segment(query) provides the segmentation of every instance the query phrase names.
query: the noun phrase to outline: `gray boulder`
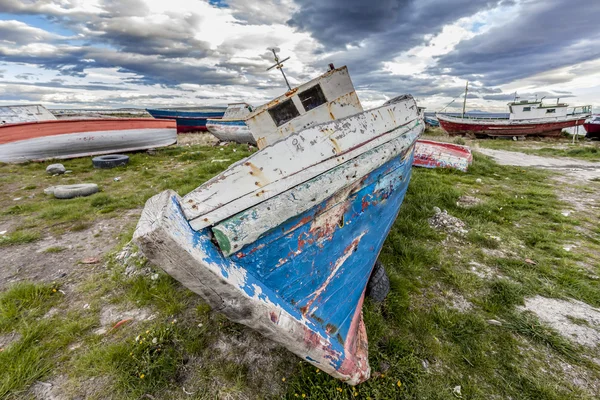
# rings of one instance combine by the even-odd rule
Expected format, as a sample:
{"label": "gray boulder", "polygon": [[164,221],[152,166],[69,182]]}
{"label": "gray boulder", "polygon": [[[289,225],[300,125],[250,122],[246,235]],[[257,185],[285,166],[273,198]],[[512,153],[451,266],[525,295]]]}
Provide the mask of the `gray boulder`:
{"label": "gray boulder", "polygon": [[51,175],[62,174],[64,174],[66,170],[66,169],[63,164],[57,163],[58,164],[53,164],[49,165],[46,169],[46,172]]}

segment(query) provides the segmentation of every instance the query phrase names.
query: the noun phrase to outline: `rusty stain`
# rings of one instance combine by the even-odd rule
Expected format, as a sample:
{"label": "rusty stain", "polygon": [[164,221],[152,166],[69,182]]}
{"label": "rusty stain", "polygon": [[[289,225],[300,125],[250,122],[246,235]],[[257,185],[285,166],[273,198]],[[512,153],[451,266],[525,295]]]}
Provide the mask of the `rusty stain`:
{"label": "rusty stain", "polygon": [[342,151],[342,150],[336,140],[332,137],[329,138],[332,143],[334,147],[334,153],[337,154],[341,153]]}

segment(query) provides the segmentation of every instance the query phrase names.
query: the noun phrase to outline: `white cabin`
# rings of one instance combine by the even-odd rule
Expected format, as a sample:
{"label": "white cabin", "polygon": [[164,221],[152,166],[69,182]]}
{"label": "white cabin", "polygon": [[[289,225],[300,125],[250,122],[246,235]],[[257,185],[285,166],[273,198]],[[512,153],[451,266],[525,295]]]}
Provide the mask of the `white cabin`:
{"label": "white cabin", "polygon": [[237,120],[244,119],[254,110],[252,106],[244,102],[239,103],[232,103],[228,104],[227,108],[222,118],[222,119],[227,120]]}
{"label": "white cabin", "polygon": [[525,120],[556,117],[566,117],[568,114],[568,104],[564,103],[548,104],[544,104],[540,101],[533,101],[524,100],[508,103],[510,113],[509,120]]}
{"label": "white cabin", "polygon": [[0,124],[11,123],[33,122],[37,121],[56,120],[57,118],[47,109],[43,106],[38,104],[39,105],[24,105],[0,106]]}
{"label": "white cabin", "polygon": [[283,95],[259,107],[246,118],[246,122],[260,150],[297,131],[305,129],[314,125],[356,114],[363,111],[346,66],[331,70],[317,78],[290,90]]}

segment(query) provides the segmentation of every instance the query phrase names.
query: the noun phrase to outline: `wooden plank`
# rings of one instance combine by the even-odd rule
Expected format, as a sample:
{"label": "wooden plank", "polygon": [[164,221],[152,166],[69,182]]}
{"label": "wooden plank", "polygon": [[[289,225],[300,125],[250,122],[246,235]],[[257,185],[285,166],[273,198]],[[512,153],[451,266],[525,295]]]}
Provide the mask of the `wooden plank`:
{"label": "wooden plank", "polygon": [[[389,104],[352,116],[312,127],[288,137],[233,165],[227,170],[190,193],[183,198],[182,209],[195,230],[210,225],[275,196],[290,188],[306,181],[359,155],[408,132],[416,126],[424,123],[418,118],[416,102],[409,96],[400,98]],[[209,218],[206,214],[220,208],[219,213]]]}
{"label": "wooden plank", "polygon": [[214,234],[224,255],[228,256],[240,250],[245,246],[255,241],[266,232],[280,225],[287,220],[315,206],[331,196],[335,193],[353,185],[364,178],[368,174],[394,158],[406,153],[415,140],[422,132],[423,126],[419,125],[407,133],[342,164],[335,168],[287,191],[275,197],[261,203],[221,222],[212,228]]}

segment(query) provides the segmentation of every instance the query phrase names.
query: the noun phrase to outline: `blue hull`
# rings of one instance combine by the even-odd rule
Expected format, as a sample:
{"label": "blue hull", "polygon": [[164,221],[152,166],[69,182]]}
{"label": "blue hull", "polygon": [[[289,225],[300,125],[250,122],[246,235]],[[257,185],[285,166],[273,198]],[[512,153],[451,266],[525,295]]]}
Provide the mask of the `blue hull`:
{"label": "blue hull", "polygon": [[175,119],[177,123],[177,132],[182,133],[196,131],[206,131],[206,123],[208,118],[218,119],[223,117],[225,111],[197,111],[175,110],[147,109],[145,110],[157,119]]}
{"label": "blue hull", "polygon": [[366,333],[361,312],[366,286],[375,262],[403,201],[410,179],[414,148],[414,143],[403,155],[388,162],[348,188],[334,194],[328,199],[267,232],[256,241],[226,258],[213,240],[211,228],[193,231],[180,208],[181,198],[172,191],[157,195],[148,201],[141,220],[156,222],[137,229],[134,238],[149,258],[191,289],[201,295],[216,309],[226,314],[230,319],[251,326],[326,372],[351,384],[362,382],[369,377]]}

